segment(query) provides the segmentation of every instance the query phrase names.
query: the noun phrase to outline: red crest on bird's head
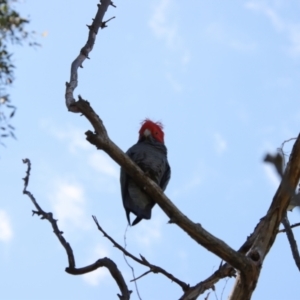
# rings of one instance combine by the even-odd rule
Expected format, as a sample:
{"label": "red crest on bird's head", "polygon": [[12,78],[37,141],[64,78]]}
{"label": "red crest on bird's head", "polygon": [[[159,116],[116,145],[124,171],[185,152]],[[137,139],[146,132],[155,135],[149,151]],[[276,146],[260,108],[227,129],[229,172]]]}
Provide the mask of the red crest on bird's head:
{"label": "red crest on bird's head", "polygon": [[144,134],[145,136],[145,133],[150,132],[153,138],[162,143],[164,143],[164,137],[163,126],[161,122],[154,122],[149,119],[145,119],[141,124],[142,124],[142,126],[139,131],[139,139],[141,139]]}

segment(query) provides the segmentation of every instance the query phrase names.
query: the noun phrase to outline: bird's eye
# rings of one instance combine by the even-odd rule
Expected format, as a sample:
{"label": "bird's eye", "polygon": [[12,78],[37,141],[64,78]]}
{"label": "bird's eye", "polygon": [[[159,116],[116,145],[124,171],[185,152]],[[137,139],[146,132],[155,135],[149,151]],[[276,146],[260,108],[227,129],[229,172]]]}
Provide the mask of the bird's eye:
{"label": "bird's eye", "polygon": [[157,133],[159,132],[155,132],[155,135],[159,134]]}

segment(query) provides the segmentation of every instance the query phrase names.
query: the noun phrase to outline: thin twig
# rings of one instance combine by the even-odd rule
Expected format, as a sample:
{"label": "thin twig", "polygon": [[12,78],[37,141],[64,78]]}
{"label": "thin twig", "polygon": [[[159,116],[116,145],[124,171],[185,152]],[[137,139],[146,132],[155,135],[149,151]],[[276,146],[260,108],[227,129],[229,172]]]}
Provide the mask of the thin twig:
{"label": "thin twig", "polygon": [[153,271],[149,270],[145,272],[136,278],[132,279],[131,282],[136,281],[144,276],[145,276]]}
{"label": "thin twig", "polygon": [[[292,225],[290,225],[290,229],[291,228],[299,227],[300,225],[300,223],[296,223]],[[277,233],[282,233],[286,232],[286,229],[282,229],[277,231],[279,232]]]}
{"label": "thin twig", "polygon": [[225,283],[222,290],[221,295],[221,300],[223,299],[223,295],[228,282],[229,278],[225,278]]}
{"label": "thin twig", "polygon": [[210,292],[208,292],[208,293],[204,299],[204,300],[208,300],[209,298]]}
{"label": "thin twig", "polygon": [[283,225],[286,231],[287,236],[291,249],[294,260],[300,272],[300,258],[298,249],[297,244],[292,231],[289,221],[286,214],[283,219],[282,222]]}
{"label": "thin twig", "polygon": [[284,153],[283,149],[285,144],[291,141],[296,140],[297,140],[297,137],[293,138],[291,138],[287,140],[286,140],[282,143],[280,148],[278,149],[281,149],[282,153]]}
{"label": "thin twig", "polygon": [[[123,251],[123,256],[126,263],[129,267],[131,270],[133,277],[136,290],[137,294],[139,299],[142,300],[140,295],[139,292],[136,280],[134,279],[136,279],[134,269],[129,263]],[[129,224],[127,224],[124,234],[124,249],[128,248],[127,247],[126,236],[126,234],[128,230]]]}
{"label": "thin twig", "polygon": [[92,216],[94,220],[99,231],[103,233],[104,237],[105,237],[110,240],[115,247],[122,251],[125,255],[129,257],[135,261],[145,266],[149,267],[151,272],[156,273],[160,273],[164,275],[171,280],[176,283],[185,291],[189,289],[189,285],[185,283],[166,271],[162,268],[149,263],[142,255],[140,255],[141,259],[138,258],[126,250],[104,231],[98,222],[96,217]]}
{"label": "thin twig", "polygon": [[214,288],[213,292],[214,290],[214,293],[216,300],[219,300],[217,294],[216,290]]}

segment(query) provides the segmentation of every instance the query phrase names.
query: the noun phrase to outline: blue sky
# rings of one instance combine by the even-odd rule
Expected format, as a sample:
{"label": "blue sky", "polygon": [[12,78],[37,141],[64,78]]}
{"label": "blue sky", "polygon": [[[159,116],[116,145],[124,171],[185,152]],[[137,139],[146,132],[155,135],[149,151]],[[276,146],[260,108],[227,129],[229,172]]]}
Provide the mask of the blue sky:
{"label": "blue sky", "polygon": [[[201,1],[156,0],[152,1],[115,1],[117,9],[110,7],[105,19],[116,16],[106,29],[99,32],[93,52],[79,71],[79,85],[74,92],[90,102],[102,119],[112,140],[125,151],[136,142],[141,121],[147,117],[165,124],[165,140],[173,175],[165,193],[187,216],[236,249],[242,244],[268,209],[280,181],[272,167],[261,163],[266,152],[275,152],[282,142],[299,134],[300,118],[299,96],[300,92],[300,2],[291,0]],[[22,193],[25,169],[21,159],[30,158],[32,162],[32,172],[29,188],[45,211],[53,212],[64,235],[73,248],[78,268],[107,255],[116,262],[133,292],[132,299],[138,299],[133,283],[131,272],[120,253],[97,230],[90,215],[96,215],[102,227],[122,245],[126,222],[119,186],[119,166],[104,153],[95,149],[85,139],[85,132],[92,127],[83,117],[68,112],[64,102],[65,82],[69,80],[70,65],[86,41],[88,32],[86,26],[95,15],[98,1],[52,1],[48,2],[28,0],[17,5],[17,9],[32,20],[28,28],[37,31],[37,41],[43,45],[39,48],[13,47],[16,68],[16,81],[10,91],[11,97],[18,110],[13,122],[18,140],[6,140],[6,148],[1,147],[0,174],[1,190],[0,213],[0,233],[1,299],[115,299],[119,290],[107,271],[102,269],[88,275],[75,277],[63,272],[68,263],[66,255],[47,222],[31,216],[32,204]],[[193,285],[209,276],[220,265],[220,259],[197,244],[176,226],[167,224],[168,219],[158,207],[154,207],[151,219],[129,229],[127,235],[127,248],[135,255],[142,254],[152,263],[160,266],[187,283]],[[299,273],[294,263],[286,236],[280,234],[265,261],[253,299],[298,299],[300,294]],[[163,299],[178,299],[182,293],[179,287],[161,275],[150,274],[137,281],[142,300]],[[227,298],[235,280],[220,281],[208,299],[220,299],[224,285],[223,299]],[[289,214],[291,222],[299,222],[300,213],[296,210]],[[148,270],[132,262],[137,276]],[[299,229],[294,229],[295,237],[300,240]]]}

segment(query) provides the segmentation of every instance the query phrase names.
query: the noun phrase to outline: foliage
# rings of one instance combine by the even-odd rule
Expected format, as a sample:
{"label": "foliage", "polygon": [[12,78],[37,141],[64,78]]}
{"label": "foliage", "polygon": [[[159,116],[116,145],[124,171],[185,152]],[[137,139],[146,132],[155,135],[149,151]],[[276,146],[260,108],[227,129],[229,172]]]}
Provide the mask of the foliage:
{"label": "foliage", "polygon": [[10,120],[14,115],[16,111],[16,107],[12,104],[8,93],[7,92],[7,87],[13,83],[14,79],[14,72],[15,66],[12,60],[12,54],[8,46],[14,44],[22,45],[24,41],[28,42],[29,46],[39,45],[31,40],[34,32],[29,32],[25,30],[25,26],[29,23],[28,19],[21,17],[19,13],[14,8],[14,3],[18,0],[0,0],[0,143],[3,144],[2,139],[9,136],[15,137],[14,132],[14,127],[10,124]]}

